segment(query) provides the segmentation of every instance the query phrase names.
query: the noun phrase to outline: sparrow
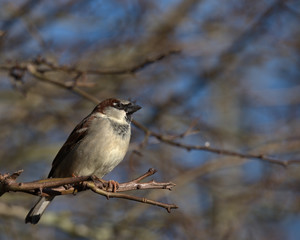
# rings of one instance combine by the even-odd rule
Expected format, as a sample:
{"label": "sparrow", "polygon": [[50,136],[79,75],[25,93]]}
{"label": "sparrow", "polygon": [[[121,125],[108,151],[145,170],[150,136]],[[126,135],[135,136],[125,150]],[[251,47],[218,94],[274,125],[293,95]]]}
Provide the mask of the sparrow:
{"label": "sparrow", "polygon": [[[75,176],[95,176],[100,179],[105,175],[113,170],[123,159],[128,149],[131,135],[131,126],[132,114],[142,108],[141,107],[129,101],[112,98],[103,101],[98,104],[91,113],[78,124],[71,133],[64,144],[59,151],[53,161],[51,170],[47,178],[61,178]],[[55,197],[41,197],[27,215],[25,219],[25,223],[37,224],[46,208]]]}

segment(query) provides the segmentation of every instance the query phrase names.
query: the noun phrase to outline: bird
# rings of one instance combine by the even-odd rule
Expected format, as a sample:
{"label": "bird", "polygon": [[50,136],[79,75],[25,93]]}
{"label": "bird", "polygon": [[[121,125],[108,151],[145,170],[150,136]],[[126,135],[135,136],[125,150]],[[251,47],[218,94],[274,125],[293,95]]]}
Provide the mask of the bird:
{"label": "bird", "polygon": [[[142,108],[140,106],[130,101],[113,98],[109,98],[99,103],[88,116],[83,119],[74,129],[69,136],[64,144],[58,152],[53,161],[52,166],[48,178],[61,178],[75,176],[94,176],[100,179],[105,175],[113,170],[123,159],[128,149],[131,135],[131,128],[132,114]],[[25,223],[37,224],[45,210],[54,198],[52,195],[48,197],[41,197],[29,212],[25,219]],[[117,182],[111,180],[114,184]]]}

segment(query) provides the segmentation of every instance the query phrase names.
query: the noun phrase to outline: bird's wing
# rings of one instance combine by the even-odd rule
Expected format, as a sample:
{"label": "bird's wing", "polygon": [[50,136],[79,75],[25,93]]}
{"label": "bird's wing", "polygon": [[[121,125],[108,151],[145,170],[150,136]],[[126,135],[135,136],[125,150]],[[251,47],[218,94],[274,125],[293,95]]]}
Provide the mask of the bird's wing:
{"label": "bird's wing", "polygon": [[66,141],[59,151],[54,159],[52,164],[52,168],[48,176],[48,178],[52,177],[56,169],[60,164],[72,150],[86,135],[87,134],[89,125],[90,125],[93,119],[94,118],[89,115],[78,124],[71,133]]}

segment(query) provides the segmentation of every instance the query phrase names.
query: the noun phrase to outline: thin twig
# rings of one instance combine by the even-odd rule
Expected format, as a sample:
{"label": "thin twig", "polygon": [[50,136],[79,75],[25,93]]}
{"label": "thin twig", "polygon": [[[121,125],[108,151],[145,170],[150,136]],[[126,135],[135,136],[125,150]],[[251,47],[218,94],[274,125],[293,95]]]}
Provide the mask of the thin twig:
{"label": "thin twig", "polygon": [[112,198],[121,198],[135,201],[148,204],[157,206],[165,208],[170,214],[170,212],[171,209],[176,209],[179,207],[174,204],[169,204],[163,203],[156,201],[144,198],[134,196],[126,194],[114,192],[108,192],[104,190],[97,187],[96,186],[94,183],[90,182],[88,182],[87,185],[87,187],[96,193],[107,197],[107,199]]}
{"label": "thin twig", "polygon": [[134,125],[141,130],[148,136],[152,136],[159,140],[161,142],[167,143],[167,144],[178,147],[183,148],[189,151],[192,150],[201,150],[214,153],[228,156],[232,156],[241,158],[258,159],[265,161],[285,167],[292,164],[300,164],[300,160],[295,159],[287,160],[282,160],[266,156],[265,154],[259,154],[241,153],[234,151],[224,149],[214,148],[209,146],[184,144],[173,140],[161,134],[156,133],[150,130],[137,121],[133,121]]}
{"label": "thin twig", "polygon": [[156,170],[154,168],[150,168],[146,173],[137,178],[132,181],[133,182],[139,182],[148,177],[156,173]]}
{"label": "thin twig", "polygon": [[49,72],[51,71],[55,71],[74,72],[78,74],[100,75],[112,75],[129,74],[133,74],[143,69],[149,65],[159,61],[171,55],[180,53],[180,50],[174,49],[167,51],[167,52],[156,55],[155,57],[147,58],[143,61],[131,66],[119,69],[104,69],[100,70],[92,69],[81,70],[75,67],[63,66],[52,63],[43,58],[37,58],[35,62],[39,64],[44,64],[50,68],[48,69],[40,69],[41,73]]}
{"label": "thin twig", "polygon": [[75,86],[69,86],[64,83],[60,81],[55,80],[47,77],[37,71],[35,66],[32,64],[28,64],[27,67],[28,72],[35,77],[40,80],[50,83],[68,90],[73,92],[83,97],[88,100],[97,104],[100,102],[99,100],[86,92]]}

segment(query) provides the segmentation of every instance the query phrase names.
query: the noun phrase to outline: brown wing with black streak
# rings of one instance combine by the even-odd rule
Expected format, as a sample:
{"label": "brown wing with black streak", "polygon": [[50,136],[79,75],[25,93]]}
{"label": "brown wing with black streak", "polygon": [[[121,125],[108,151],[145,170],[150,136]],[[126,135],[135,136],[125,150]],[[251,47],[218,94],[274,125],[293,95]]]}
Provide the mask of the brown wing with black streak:
{"label": "brown wing with black streak", "polygon": [[48,178],[52,177],[56,169],[62,161],[73,148],[86,136],[88,127],[90,124],[92,119],[87,119],[91,116],[89,115],[78,124],[71,133],[66,141],[57,154],[52,164],[52,168],[48,176]]}

